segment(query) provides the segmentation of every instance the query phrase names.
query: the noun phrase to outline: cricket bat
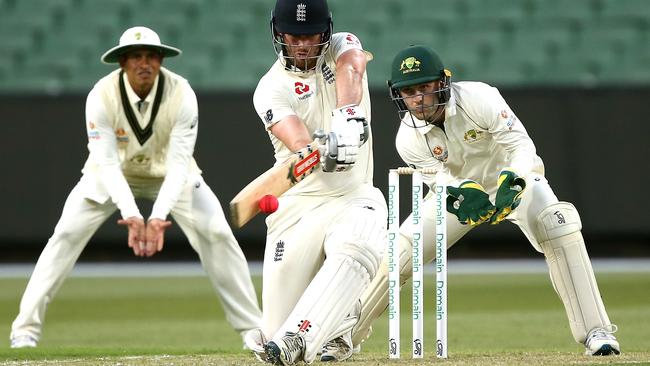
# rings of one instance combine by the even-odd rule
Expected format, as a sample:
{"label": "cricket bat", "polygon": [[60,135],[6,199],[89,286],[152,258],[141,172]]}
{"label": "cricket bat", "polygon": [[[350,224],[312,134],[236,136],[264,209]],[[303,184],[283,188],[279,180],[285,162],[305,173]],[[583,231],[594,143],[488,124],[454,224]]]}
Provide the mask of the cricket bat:
{"label": "cricket bat", "polygon": [[[253,218],[260,210],[258,205],[259,201],[264,195],[271,194],[278,197],[312,173],[319,170],[320,160],[320,154],[318,148],[312,148],[309,146],[293,154],[282,163],[271,168],[255,179],[240,191],[230,202],[230,215],[231,225],[236,228],[240,228]],[[311,146],[319,146],[316,144],[312,144]]]}

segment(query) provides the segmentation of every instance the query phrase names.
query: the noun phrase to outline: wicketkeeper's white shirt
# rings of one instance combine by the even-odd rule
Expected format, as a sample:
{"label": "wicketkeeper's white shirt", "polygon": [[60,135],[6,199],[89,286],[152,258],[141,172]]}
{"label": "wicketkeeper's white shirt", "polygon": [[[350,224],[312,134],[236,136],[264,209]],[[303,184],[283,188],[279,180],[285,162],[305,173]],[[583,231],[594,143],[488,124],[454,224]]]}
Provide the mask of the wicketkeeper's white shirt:
{"label": "wicketkeeper's white shirt", "polygon": [[[444,131],[440,128],[416,119],[408,112],[404,117],[396,137],[396,146],[399,154],[406,163],[416,168],[425,168],[444,169],[448,176],[446,185],[457,185],[468,178],[481,184],[490,195],[496,194],[498,173],[505,167],[512,167],[521,177],[531,172],[544,174],[543,162],[536,152],[534,144],[523,125],[505,101],[496,88],[480,82],[453,82],[451,89],[451,98],[447,104],[445,114]],[[435,180],[434,175],[425,174],[423,178],[427,184],[432,185]],[[413,122],[418,128],[412,128]]]}
{"label": "wicketkeeper's white shirt", "polygon": [[[322,64],[314,71],[303,73],[287,71],[278,59],[266,74],[262,77],[256,89],[253,100],[255,108],[267,130],[276,123],[288,116],[295,115],[305,124],[310,134],[319,129],[330,132],[331,111],[336,107],[336,91],[335,86],[336,60],[344,52],[351,49],[362,49],[361,43],[356,36],[350,33],[335,33],[332,37],[330,46],[324,55]],[[347,172],[326,173],[312,174],[283,195],[304,195],[339,196],[355,189],[362,183],[372,184],[373,165],[372,154],[372,137],[360,148],[357,160],[353,168]],[[269,132],[269,136],[274,148],[276,164],[286,160],[292,153],[282,142]],[[363,96],[360,105],[365,111],[369,123],[370,121],[370,102],[367,79],[364,72],[363,83]]]}

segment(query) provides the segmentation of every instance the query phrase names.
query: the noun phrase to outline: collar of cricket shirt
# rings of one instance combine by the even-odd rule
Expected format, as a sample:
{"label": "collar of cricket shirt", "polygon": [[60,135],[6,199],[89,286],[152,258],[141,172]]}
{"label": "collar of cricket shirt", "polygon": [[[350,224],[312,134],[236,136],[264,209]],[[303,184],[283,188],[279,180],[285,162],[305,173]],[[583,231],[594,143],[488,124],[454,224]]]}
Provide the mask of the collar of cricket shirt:
{"label": "collar of cricket shirt", "polygon": [[153,127],[158,110],[161,102],[164,85],[164,77],[161,71],[151,87],[155,94],[150,92],[143,101],[150,103],[153,98],[153,107],[152,107],[150,120],[142,129],[134,113],[133,107],[141,100],[134,91],[129,83],[125,81],[126,75],[124,75],[124,71],[120,71],[119,78],[119,84],[121,100],[125,114],[130,126],[140,145],[144,145],[153,133]]}

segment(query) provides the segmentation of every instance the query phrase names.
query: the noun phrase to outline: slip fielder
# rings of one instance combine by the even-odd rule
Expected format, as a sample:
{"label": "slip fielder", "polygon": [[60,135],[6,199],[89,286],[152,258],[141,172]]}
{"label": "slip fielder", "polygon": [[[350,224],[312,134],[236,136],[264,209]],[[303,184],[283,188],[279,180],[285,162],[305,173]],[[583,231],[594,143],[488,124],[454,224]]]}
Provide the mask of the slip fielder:
{"label": "slip fielder", "polygon": [[[228,322],[243,335],[259,327],[261,315],[245,258],[226,221],[218,199],[204,181],[193,157],[198,128],[198,109],[196,97],[187,80],[161,66],[163,58],[180,55],[179,49],[162,44],[154,31],[145,27],[135,27],[125,30],[118,44],[101,56],[104,63],[118,63],[121,67],[98,81],[88,95],[86,105],[86,122],[89,156],[83,169],[83,175],[66,200],[61,217],[39,259],[20,303],[20,312],[13,323],[10,337],[12,348],[35,347],[41,336],[46,309],[91,237],[103,222],[117,210],[122,214],[119,223],[128,227],[128,244],[136,256],[150,257],[163,249],[165,229],[172,223],[166,219],[170,213],[197,252],[212,284],[220,297]],[[133,197],[154,200],[152,211],[146,223]]]}

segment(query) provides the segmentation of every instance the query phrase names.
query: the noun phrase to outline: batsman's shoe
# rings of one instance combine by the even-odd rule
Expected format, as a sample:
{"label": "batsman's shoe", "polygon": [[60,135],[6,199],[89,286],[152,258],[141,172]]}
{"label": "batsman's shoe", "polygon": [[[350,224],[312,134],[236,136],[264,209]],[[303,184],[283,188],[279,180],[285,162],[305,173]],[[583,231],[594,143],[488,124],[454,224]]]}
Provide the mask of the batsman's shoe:
{"label": "batsman's shoe", "polygon": [[590,331],[585,342],[586,351],[585,352],[586,355],[603,356],[615,354],[616,355],[620,354],[620,346],[613,334],[617,329],[616,325],[612,325],[613,330],[611,332],[603,328],[595,328]]}
{"label": "batsman's shoe", "polygon": [[258,360],[262,362],[266,362],[269,356],[266,354],[264,346],[267,342],[266,338],[260,328],[256,328],[248,331],[244,332],[243,338],[244,342],[244,349],[252,351],[255,356]]}
{"label": "batsman's shoe", "polygon": [[351,357],[354,352],[354,349],[352,345],[352,330],[351,330],[343,335],[333,339],[327,342],[323,347],[320,360],[323,362],[333,362],[342,361],[346,360]]}
{"label": "batsman's shoe", "polygon": [[298,333],[287,332],[280,340],[268,342],[264,347],[267,355],[267,362],[277,365],[282,365],[286,366],[293,365],[302,360],[306,346],[305,341],[302,335]]}
{"label": "batsman's shoe", "polygon": [[22,348],[33,348],[37,346],[37,340],[33,337],[29,335],[24,335],[20,336],[12,337],[10,347],[15,349]]}

